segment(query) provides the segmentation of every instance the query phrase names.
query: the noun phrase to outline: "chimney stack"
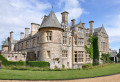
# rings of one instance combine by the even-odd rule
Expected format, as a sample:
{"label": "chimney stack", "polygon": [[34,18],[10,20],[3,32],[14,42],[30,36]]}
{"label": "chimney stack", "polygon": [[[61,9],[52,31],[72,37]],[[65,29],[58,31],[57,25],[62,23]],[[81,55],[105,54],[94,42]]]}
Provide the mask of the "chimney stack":
{"label": "chimney stack", "polygon": [[10,34],[10,41],[12,44],[13,40],[13,31],[11,31]]}
{"label": "chimney stack", "polygon": [[25,38],[29,36],[29,29],[31,28],[25,28]]}
{"label": "chimney stack", "polygon": [[85,29],[85,23],[82,23],[82,25]]}
{"label": "chimney stack", "polygon": [[37,34],[39,27],[40,29],[40,25],[35,23],[31,23],[31,36],[33,36],[36,32]]}
{"label": "chimney stack", "polygon": [[72,21],[72,26],[75,26],[75,19],[70,20]]}
{"label": "chimney stack", "polygon": [[68,14],[70,14],[66,11],[65,11],[61,13],[62,17],[62,23],[65,23],[63,24],[68,25]]}
{"label": "chimney stack", "polygon": [[94,21],[89,21],[90,25],[90,34],[93,35],[94,31]]}
{"label": "chimney stack", "polygon": [[20,39],[23,39],[24,37],[24,33],[23,32],[19,33],[21,34]]}

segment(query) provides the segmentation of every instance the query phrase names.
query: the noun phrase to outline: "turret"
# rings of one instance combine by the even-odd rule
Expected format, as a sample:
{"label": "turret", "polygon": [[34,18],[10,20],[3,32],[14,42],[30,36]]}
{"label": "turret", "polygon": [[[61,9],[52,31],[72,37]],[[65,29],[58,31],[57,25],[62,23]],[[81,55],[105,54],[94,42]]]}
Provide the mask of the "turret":
{"label": "turret", "polygon": [[62,23],[66,24],[67,26],[68,24],[68,14],[70,14],[66,11],[65,11],[61,13],[62,15]]}

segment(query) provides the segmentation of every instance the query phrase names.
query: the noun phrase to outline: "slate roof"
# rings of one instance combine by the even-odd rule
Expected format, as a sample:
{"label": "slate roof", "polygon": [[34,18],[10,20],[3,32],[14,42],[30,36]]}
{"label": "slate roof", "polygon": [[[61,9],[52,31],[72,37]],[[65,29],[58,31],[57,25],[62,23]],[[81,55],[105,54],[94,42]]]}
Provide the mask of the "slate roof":
{"label": "slate roof", "polygon": [[40,27],[40,28],[51,27],[62,28],[63,29],[60,24],[56,16],[53,11],[52,9],[49,15],[46,19],[43,19],[42,23]]}
{"label": "slate roof", "polygon": [[94,32],[100,32],[100,31],[102,27],[98,27],[100,28],[96,28],[95,27]]}
{"label": "slate roof", "polygon": [[3,43],[3,45],[8,45],[8,39],[6,39]]}

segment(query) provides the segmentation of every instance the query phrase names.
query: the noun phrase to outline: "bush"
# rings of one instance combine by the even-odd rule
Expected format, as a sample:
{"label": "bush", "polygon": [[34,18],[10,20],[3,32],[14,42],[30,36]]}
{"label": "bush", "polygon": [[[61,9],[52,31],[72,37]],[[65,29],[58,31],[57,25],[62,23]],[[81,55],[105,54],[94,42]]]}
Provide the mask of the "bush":
{"label": "bush", "polygon": [[4,57],[4,56],[0,54],[0,60],[1,60],[3,65],[10,65],[21,66],[25,66],[25,62],[21,61],[15,61],[17,62],[9,61]]}
{"label": "bush", "polygon": [[103,52],[102,56],[101,60],[102,59],[104,63],[111,63],[110,56],[110,55],[111,54],[107,53],[108,54],[104,53]]}
{"label": "bush", "polygon": [[92,67],[92,64],[88,63],[90,64],[83,64],[82,68],[84,69],[88,69],[88,68]]}
{"label": "bush", "polygon": [[28,61],[28,65],[32,67],[49,67],[49,62],[41,61]]}

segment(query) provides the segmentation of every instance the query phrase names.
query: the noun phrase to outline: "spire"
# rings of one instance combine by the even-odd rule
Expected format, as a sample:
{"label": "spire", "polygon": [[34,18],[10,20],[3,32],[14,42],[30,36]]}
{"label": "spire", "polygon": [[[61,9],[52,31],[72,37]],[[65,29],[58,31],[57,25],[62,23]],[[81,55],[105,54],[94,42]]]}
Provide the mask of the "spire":
{"label": "spire", "polygon": [[43,20],[43,21],[40,28],[51,27],[62,28],[56,16],[53,11],[52,9],[49,15],[46,19],[47,20]]}

